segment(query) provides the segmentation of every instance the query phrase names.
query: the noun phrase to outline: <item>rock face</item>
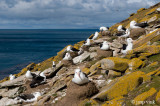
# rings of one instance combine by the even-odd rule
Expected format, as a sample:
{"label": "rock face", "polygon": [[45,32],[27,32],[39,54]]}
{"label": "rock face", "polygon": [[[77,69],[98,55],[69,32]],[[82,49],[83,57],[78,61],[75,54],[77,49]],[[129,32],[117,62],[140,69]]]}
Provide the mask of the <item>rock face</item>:
{"label": "rock face", "polygon": [[109,57],[111,57],[113,54],[112,50],[107,50],[107,51],[99,49],[97,51],[97,59]]}
{"label": "rock face", "polygon": [[80,63],[84,61],[88,58],[90,57],[90,53],[89,53],[85,51],[84,53],[79,56],[78,56],[74,58],[73,59],[73,63],[75,64]]}
{"label": "rock face", "polygon": [[144,101],[148,98],[154,95],[157,91],[155,88],[151,88],[150,90],[141,94],[134,98],[134,101],[133,99],[132,104],[137,105],[143,104],[142,105],[146,103],[140,102],[138,101]]}
{"label": "rock face", "polygon": [[130,91],[132,91],[132,90],[143,82],[143,78],[140,77],[145,74],[143,73],[145,72],[137,71],[135,72],[134,72],[130,74],[126,75],[121,78],[117,79],[119,80],[115,82],[109,86],[104,87],[104,89],[98,93],[95,97],[94,95],[93,99],[110,100],[113,99],[117,97],[125,95]]}
{"label": "rock face", "polygon": [[62,105],[67,106],[76,106],[83,100],[94,95],[94,94],[98,93],[98,89],[96,87],[93,82],[90,82],[84,85],[80,85],[82,86],[72,83],[74,82],[71,82],[67,89],[67,93],[65,97],[55,105],[59,106],[58,105],[64,106]]}
{"label": "rock face", "polygon": [[128,36],[134,40],[138,39],[140,36],[145,35],[145,33],[146,33],[144,28],[134,28],[136,29],[132,29],[130,32],[130,36]]}
{"label": "rock face", "polygon": [[10,99],[7,97],[3,98],[0,100],[0,105],[2,106],[15,105],[19,102],[18,101],[11,99]]}
{"label": "rock face", "polygon": [[101,67],[104,69],[109,70],[116,70],[122,72],[124,72],[128,67],[128,62],[127,64],[128,60],[126,59],[124,59],[116,57],[110,57],[108,58],[103,59],[99,62],[101,63]]}

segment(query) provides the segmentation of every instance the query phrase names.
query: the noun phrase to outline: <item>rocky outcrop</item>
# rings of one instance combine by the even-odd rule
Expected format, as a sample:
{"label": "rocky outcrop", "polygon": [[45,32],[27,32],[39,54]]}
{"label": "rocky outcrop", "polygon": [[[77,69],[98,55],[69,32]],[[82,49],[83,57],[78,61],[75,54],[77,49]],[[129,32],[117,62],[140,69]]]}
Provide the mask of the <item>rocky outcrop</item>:
{"label": "rocky outcrop", "polygon": [[154,95],[157,91],[155,88],[151,88],[150,90],[141,94],[134,98],[135,99],[131,102],[135,105],[139,105],[142,104],[142,105],[146,103],[142,102],[139,101],[144,101],[148,98]]}
{"label": "rocky outcrop", "polygon": [[98,89],[96,87],[93,82],[91,82],[82,86],[80,86],[76,84],[72,83],[68,86],[67,91],[67,93],[65,97],[55,105],[64,105],[69,106],[73,105],[71,106],[76,106],[83,100],[94,95],[94,94],[98,93]]}
{"label": "rocky outcrop", "polygon": [[104,87],[102,91],[93,97],[93,99],[107,100],[111,100],[120,96],[127,95],[129,91],[131,91],[143,82],[143,78],[140,76],[144,75],[144,73],[140,71],[135,71],[137,72],[134,72],[130,74],[126,75],[121,78],[117,79],[116,81],[111,84],[106,86],[107,87]]}
{"label": "rocky outcrop", "polygon": [[103,59],[100,61],[102,69],[110,70],[114,70],[118,71],[123,72],[128,68],[128,62],[127,64],[128,60],[126,59],[125,59],[117,57],[111,57]]}

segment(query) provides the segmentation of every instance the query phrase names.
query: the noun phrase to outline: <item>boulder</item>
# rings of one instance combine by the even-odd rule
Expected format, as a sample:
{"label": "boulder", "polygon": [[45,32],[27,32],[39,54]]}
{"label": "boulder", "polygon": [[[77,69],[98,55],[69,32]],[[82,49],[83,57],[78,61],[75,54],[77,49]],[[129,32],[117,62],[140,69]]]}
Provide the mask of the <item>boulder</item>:
{"label": "boulder", "polygon": [[24,84],[25,75],[23,75],[13,80],[6,81],[2,83],[0,83],[0,88],[11,87],[15,87],[20,86]]}
{"label": "boulder", "polygon": [[97,53],[96,52],[92,52],[91,54],[90,52],[90,59],[92,59],[96,57],[97,55]]}
{"label": "boulder", "polygon": [[90,47],[89,50],[89,52],[95,52],[100,48],[98,47]]}
{"label": "boulder", "polygon": [[128,63],[129,61],[130,60],[117,57],[107,57],[109,58],[105,58],[100,61],[102,69],[111,70],[113,70],[123,72],[128,68]]}
{"label": "boulder", "polygon": [[109,57],[111,57],[113,54],[112,50],[107,50],[107,51],[99,49],[97,51],[97,57],[95,58],[99,59]]}
{"label": "boulder", "polygon": [[55,105],[60,106],[58,105],[63,106],[63,105],[68,106],[76,106],[82,101],[85,99],[90,97],[99,92],[98,91],[98,90],[93,82],[90,82],[84,85],[80,85],[82,86],[76,84],[72,82],[71,82],[67,88],[67,92],[65,97]]}
{"label": "boulder", "polygon": [[9,99],[8,97],[3,97],[5,98],[0,99],[0,105],[2,106],[15,105],[19,102],[13,99]]}
{"label": "boulder", "polygon": [[133,28],[135,29],[131,29],[129,37],[133,39],[134,40],[138,39],[141,35],[145,35],[146,33],[144,28]]}
{"label": "boulder", "polygon": [[117,40],[113,40],[115,41],[111,43],[111,47],[116,48],[122,48],[124,46]]}
{"label": "boulder", "polygon": [[111,35],[110,31],[104,31],[100,34],[102,34],[102,36],[111,36]]}
{"label": "boulder", "polygon": [[130,70],[134,70],[142,66],[144,66],[145,63],[140,59],[138,58],[132,58],[134,59],[130,60],[129,64],[129,68]]}
{"label": "boulder", "polygon": [[96,101],[92,99],[88,100],[90,99],[86,99],[84,100],[81,102],[80,102],[79,106],[86,106],[88,104],[91,106],[99,106],[98,102],[96,102]]}
{"label": "boulder", "polygon": [[140,101],[144,101],[148,98],[154,95],[157,91],[155,88],[151,88],[150,90],[143,93],[134,98],[134,101],[133,99],[132,104],[137,105],[144,105],[144,102],[138,102]]}
{"label": "boulder", "polygon": [[63,65],[67,67],[68,66],[73,65],[73,61],[71,60],[63,60],[61,61]]}
{"label": "boulder", "polygon": [[2,94],[1,96],[4,97],[16,97],[19,93],[19,87],[11,89],[10,89]]}
{"label": "boulder", "polygon": [[99,92],[101,93],[99,93],[93,97],[91,98],[94,99],[107,100],[111,100],[116,98],[120,96],[127,95],[129,91],[130,92],[131,91],[143,82],[143,78],[140,76],[144,75],[144,72],[138,71],[131,73],[127,75],[125,75],[122,77],[121,77],[105,87],[103,87],[103,89]]}
{"label": "boulder", "polygon": [[80,63],[84,61],[90,57],[90,53],[85,51],[84,53],[79,56],[78,56],[74,58],[73,59],[73,63],[75,64]]}
{"label": "boulder", "polygon": [[121,72],[117,72],[113,70],[109,70],[108,74],[108,78],[112,78],[119,77],[122,75]]}

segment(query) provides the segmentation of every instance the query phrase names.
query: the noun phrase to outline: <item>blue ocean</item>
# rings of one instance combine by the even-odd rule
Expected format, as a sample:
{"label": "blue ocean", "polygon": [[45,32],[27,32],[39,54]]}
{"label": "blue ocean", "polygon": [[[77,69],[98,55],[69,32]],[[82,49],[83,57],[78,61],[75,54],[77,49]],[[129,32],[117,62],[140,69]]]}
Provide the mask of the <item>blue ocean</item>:
{"label": "blue ocean", "polygon": [[56,53],[66,46],[70,44],[72,45],[78,42],[86,39],[98,29],[0,29],[0,79],[4,78],[10,74],[14,74],[20,72],[22,68],[23,68],[32,62],[38,63],[44,60],[56,55]]}

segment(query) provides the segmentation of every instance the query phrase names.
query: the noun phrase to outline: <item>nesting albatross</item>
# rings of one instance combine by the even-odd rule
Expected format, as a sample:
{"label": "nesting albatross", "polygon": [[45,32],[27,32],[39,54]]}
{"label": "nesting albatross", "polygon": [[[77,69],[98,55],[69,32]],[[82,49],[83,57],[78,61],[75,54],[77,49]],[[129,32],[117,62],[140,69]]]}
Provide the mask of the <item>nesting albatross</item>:
{"label": "nesting albatross", "polygon": [[80,68],[76,68],[78,69],[75,69],[74,79],[73,77],[72,82],[77,83],[75,84],[81,85],[89,82],[89,80],[86,74],[83,73]]}

